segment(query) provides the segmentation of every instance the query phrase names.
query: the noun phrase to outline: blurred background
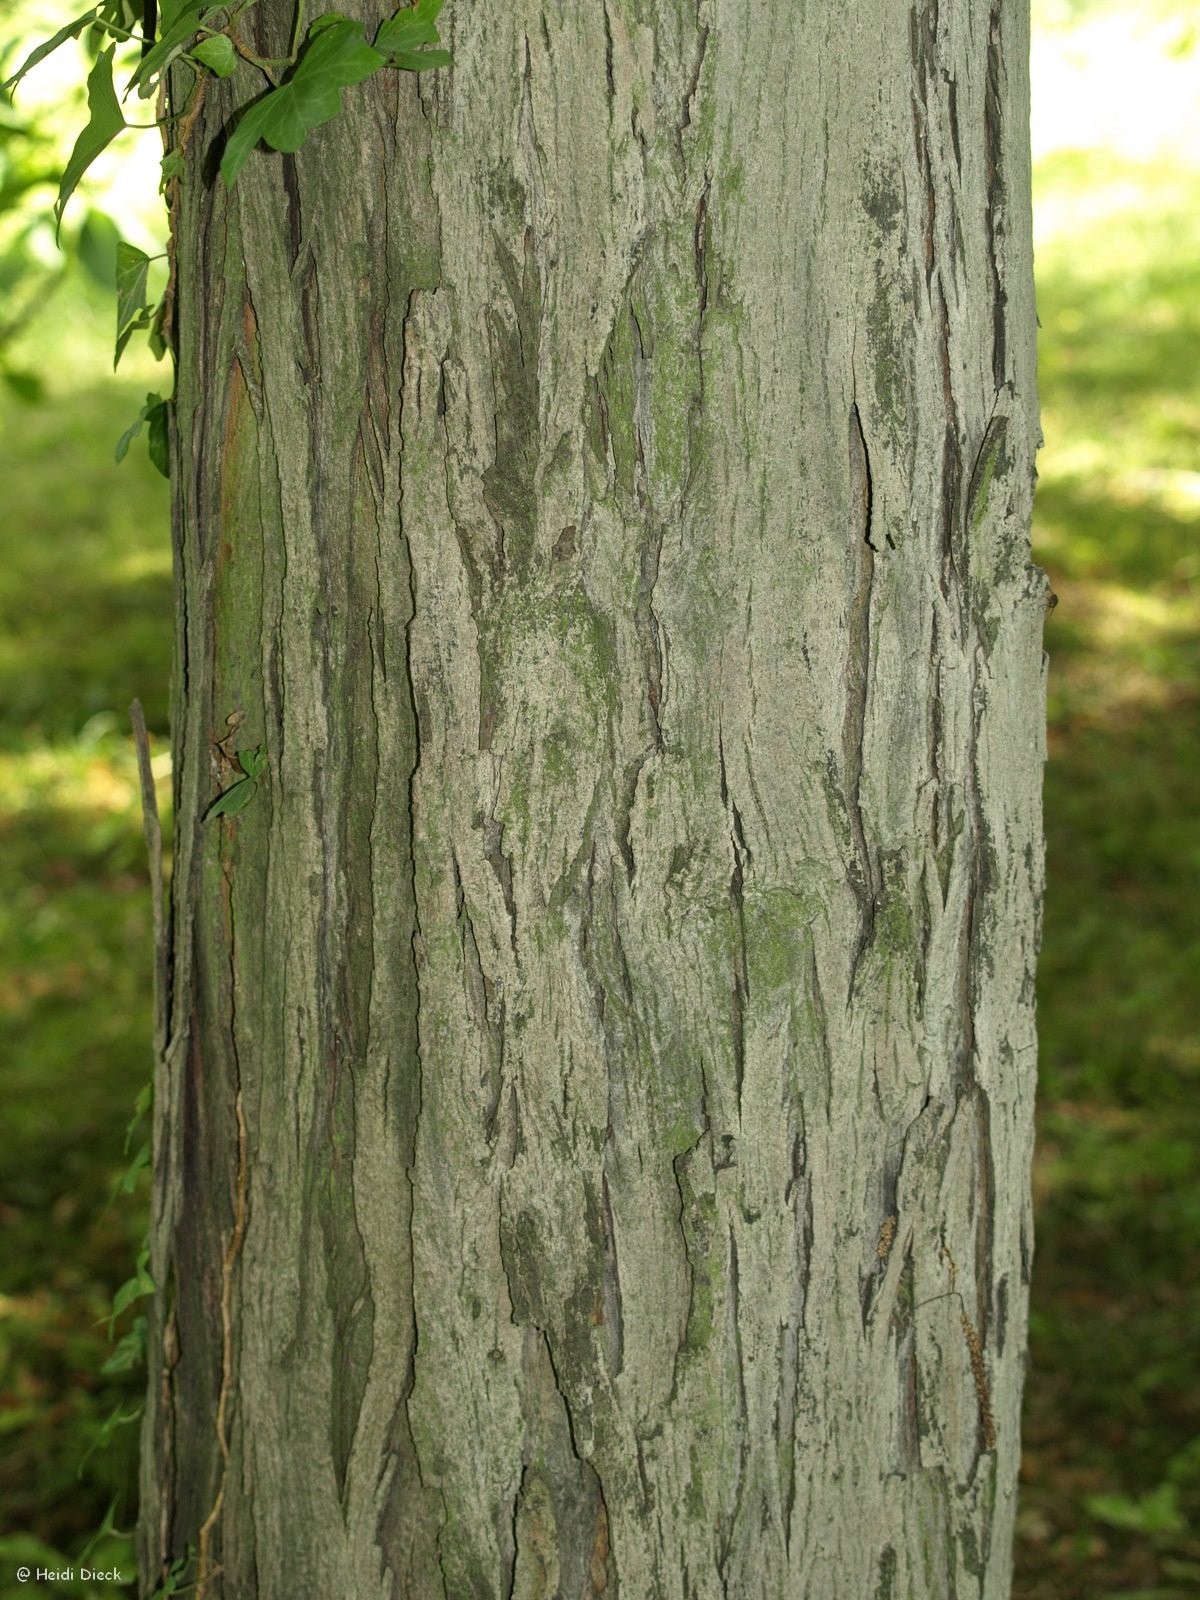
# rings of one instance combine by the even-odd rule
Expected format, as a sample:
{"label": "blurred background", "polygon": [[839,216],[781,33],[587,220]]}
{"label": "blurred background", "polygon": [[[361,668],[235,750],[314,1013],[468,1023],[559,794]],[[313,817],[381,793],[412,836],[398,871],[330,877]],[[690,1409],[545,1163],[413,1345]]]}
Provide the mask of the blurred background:
{"label": "blurred background", "polygon": [[[1034,549],[1060,599],[1046,623],[1051,664],[1047,777],[1048,889],[1040,983],[1040,1133],[1035,1172],[1037,1236],[1015,1593],[1017,1600],[1183,1600],[1200,1594],[1200,1184],[1200,916],[1200,16],[1197,4],[1151,0],[1034,0],[1033,127],[1043,449]],[[118,467],[113,446],[148,396],[171,385],[137,336],[112,376],[116,230],[150,253],[161,250],[157,133],[125,137],[97,165],[69,209],[59,252],[50,211],[66,152],[82,121],[85,49],[70,42],[0,107],[0,1241],[0,1600],[28,1593],[11,1578],[18,1562],[133,1567],[131,1549],[140,1376],[135,1263],[145,1224],[144,1124],[135,1115],[150,1067],[150,899],[127,707],[135,694],[145,703],[158,779],[166,781],[171,562],[166,488],[139,438]],[[0,32],[0,79],[75,10],[58,0],[10,0]],[[129,1591],[67,1581],[38,1591],[80,1597]]]}

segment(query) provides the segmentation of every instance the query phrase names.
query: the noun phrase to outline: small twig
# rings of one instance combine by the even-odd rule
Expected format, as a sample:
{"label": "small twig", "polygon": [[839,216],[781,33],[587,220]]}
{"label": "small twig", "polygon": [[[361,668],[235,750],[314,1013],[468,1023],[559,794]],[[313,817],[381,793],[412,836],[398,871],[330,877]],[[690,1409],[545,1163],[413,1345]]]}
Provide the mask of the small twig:
{"label": "small twig", "polygon": [[963,1305],[961,1312],[962,1325],[968,1349],[986,1447],[990,1452],[996,1448],[996,1435],[990,1399],[990,1393],[983,1359],[982,1344],[978,1333]]}
{"label": "small twig", "polygon": [[982,1341],[978,1332],[967,1312],[964,1297],[954,1286],[958,1269],[949,1248],[943,1243],[941,1252],[949,1264],[952,1286],[950,1290],[917,1303],[913,1308],[914,1313],[923,1306],[938,1300],[954,1297],[959,1299],[961,1323],[968,1352],[981,1424],[987,1451],[996,1449],[996,1434],[989,1387],[984,1363]]}
{"label": "small twig", "polygon": [[298,0],[291,43],[290,58],[293,63],[297,58],[304,29],[305,13],[305,0]]}
{"label": "small twig", "polygon": [[154,1040],[156,1055],[160,1058],[165,1047],[167,1027],[167,1009],[168,955],[165,916],[162,837],[146,722],[140,700],[135,698],[129,707],[137,756],[144,834],[151,880],[155,985],[154,1008]]}
{"label": "small twig", "polygon": [[265,58],[259,56],[244,45],[227,29],[226,31],[237,54],[260,70],[274,89],[279,87],[279,80],[272,69],[279,67],[285,67],[291,64],[290,58]]}

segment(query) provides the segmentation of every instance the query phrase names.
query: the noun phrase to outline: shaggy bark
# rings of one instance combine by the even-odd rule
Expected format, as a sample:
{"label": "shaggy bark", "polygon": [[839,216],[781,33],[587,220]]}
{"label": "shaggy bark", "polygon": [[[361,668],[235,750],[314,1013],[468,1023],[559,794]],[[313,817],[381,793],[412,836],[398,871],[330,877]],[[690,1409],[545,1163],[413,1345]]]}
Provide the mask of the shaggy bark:
{"label": "shaggy bark", "polygon": [[[176,213],[178,388],[173,427],[178,613],[171,969],[156,1094],[153,1374],[144,1437],[142,1552],[147,1587],[182,1556],[199,1595],[235,1599],[614,1600],[998,1598],[1008,1594],[1029,1268],[1035,964],[1041,887],[1042,579],[1028,558],[1036,419],[1024,0],[732,4],[732,0],[451,0],[440,18],[453,69],[370,79],[295,157],[256,152],[228,197],[214,172],[234,112],[261,87],[252,68],[211,85],[189,129]],[[270,757],[258,797],[235,819],[203,820],[239,749],[261,743]],[[259,0],[259,49],[285,50],[291,7]]]}

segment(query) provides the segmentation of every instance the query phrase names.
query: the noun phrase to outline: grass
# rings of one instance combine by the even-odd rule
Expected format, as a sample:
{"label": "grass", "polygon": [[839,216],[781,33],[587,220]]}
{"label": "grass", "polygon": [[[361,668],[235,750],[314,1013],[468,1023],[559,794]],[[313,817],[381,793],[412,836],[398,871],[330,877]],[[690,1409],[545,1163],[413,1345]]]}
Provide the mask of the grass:
{"label": "grass", "polygon": [[[109,1203],[127,1160],[122,1147],[134,1099],[150,1073],[150,904],[127,706],[140,694],[160,750],[165,746],[170,645],[170,552],[165,485],[137,447],[120,468],[112,461],[113,440],[144,398],[147,375],[106,382],[96,355],[95,320],[112,312],[78,287],[55,305],[62,319],[50,341],[51,397],[43,406],[6,405],[0,418],[0,468],[6,499],[0,567],[0,1052],[6,1072],[0,1151],[0,1219],[6,1244],[0,1287],[0,1598],[23,1593],[11,1580],[17,1563],[60,1566],[83,1549],[115,1498],[118,1528],[134,1503],[137,1425],[118,1426],[96,1447],[104,1420],[136,1408],[142,1374],[101,1372],[113,1349],[106,1327],[114,1290],[130,1273],[144,1225],[144,1192]],[[95,1567],[132,1566],[129,1545],[107,1538],[92,1553]],[[78,1596],[119,1590],[65,1581],[39,1591]],[[81,366],[95,375],[89,388],[68,387]]]}
{"label": "grass", "polygon": [[1195,1354],[1200,1347],[1200,1194],[1194,1181],[1200,1129],[1200,1037],[1195,1006],[1200,945],[1195,909],[1200,892],[1200,482],[1194,447],[1200,432],[1200,233],[1195,174],[1160,157],[1148,162],[1094,149],[1056,152],[1037,171],[1040,378],[1046,446],[1035,512],[1035,550],[1061,600],[1046,626],[1051,665],[1046,796],[1048,887],[1040,978],[1041,1098],[1035,1178],[1037,1233],[1015,1593],[1017,1600],[1184,1600],[1200,1591],[1200,1403]]}
{"label": "grass", "polygon": [[[1194,1181],[1200,1120],[1200,1031],[1197,1026],[1200,773],[1200,230],[1195,173],[1170,159],[1095,149],[1053,151],[1036,171],[1044,449],[1034,538],[1061,602],[1050,617],[1050,757],[1046,778],[1049,879],[1040,981],[1041,1103],[1035,1182],[1038,1229],[1015,1600],[1182,1600],[1200,1590],[1200,1194]],[[35,334],[52,395],[43,407],[0,409],[0,462],[6,497],[0,580],[0,1046],[5,1064],[5,1115],[0,1128],[0,1221],[7,1241],[0,1282],[0,1600],[28,1592],[8,1583],[16,1562],[76,1558],[114,1498],[117,1526],[132,1513],[136,1425],[120,1427],[88,1457],[103,1419],[137,1404],[140,1377],[101,1371],[112,1347],[105,1324],[115,1288],[129,1274],[143,1226],[143,1191],[111,1205],[131,1104],[149,1075],[149,902],[126,706],[139,694],[160,751],[166,738],[170,565],[165,489],[137,443],[122,468],[111,464],[111,442],[162,376],[151,367],[115,383],[100,377],[111,306],[76,289]],[[1062,0],[1059,26],[1105,18],[1115,7]],[[128,1546],[106,1538],[94,1562],[130,1566]],[[87,1585],[57,1584],[41,1592],[83,1596]]]}

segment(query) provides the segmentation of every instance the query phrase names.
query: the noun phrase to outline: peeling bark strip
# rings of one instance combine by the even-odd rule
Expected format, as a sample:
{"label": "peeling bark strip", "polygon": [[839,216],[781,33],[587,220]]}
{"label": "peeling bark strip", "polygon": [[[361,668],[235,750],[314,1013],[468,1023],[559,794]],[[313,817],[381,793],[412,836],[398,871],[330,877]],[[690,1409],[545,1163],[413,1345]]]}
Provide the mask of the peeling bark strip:
{"label": "peeling bark strip", "polygon": [[[208,1600],[785,1600],[999,1600],[1008,1593],[1029,1262],[1034,960],[1040,924],[1043,580],[1028,560],[1036,407],[1023,3],[918,4],[903,28],[891,6],[707,0],[449,0],[440,20],[453,70],[371,78],[294,157],[257,152],[228,196],[213,177],[230,119],[260,88],[250,68],[211,83],[188,139],[177,221],[175,836],[169,995],[156,1100],[154,1371],[144,1433],[143,1592],[180,1557]],[[261,746],[270,760],[256,802],[236,817],[202,821],[240,749]],[[292,6],[259,0],[257,50],[285,49]]]}

